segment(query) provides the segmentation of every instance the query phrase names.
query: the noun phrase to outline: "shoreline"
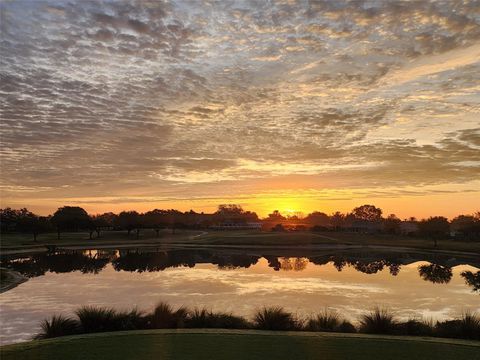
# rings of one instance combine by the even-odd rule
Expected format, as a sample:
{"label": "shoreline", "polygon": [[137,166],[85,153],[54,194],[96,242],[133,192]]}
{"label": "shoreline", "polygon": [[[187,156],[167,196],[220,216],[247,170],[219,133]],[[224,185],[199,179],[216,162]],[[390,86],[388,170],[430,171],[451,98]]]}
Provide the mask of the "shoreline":
{"label": "shoreline", "polygon": [[338,250],[342,251],[355,250],[366,250],[396,252],[411,252],[429,254],[469,256],[480,256],[480,253],[473,251],[463,251],[440,249],[430,249],[417,247],[395,246],[342,243],[336,243],[314,244],[308,245],[302,244],[298,245],[280,244],[276,245],[228,244],[181,243],[179,242],[168,243],[162,242],[134,242],[126,244],[118,243],[90,244],[85,243],[60,245],[48,244],[31,247],[23,247],[7,249],[1,249],[1,255],[11,255],[30,254],[48,252],[48,247],[53,247],[57,250],[86,250],[109,249],[113,250],[118,249],[131,249],[138,248],[147,249],[156,248],[160,250],[194,249],[237,250],[245,251],[264,250],[273,250],[277,251],[294,250],[298,252],[304,252],[324,250]]}
{"label": "shoreline", "polygon": [[12,289],[25,282],[28,281],[28,278],[13,270],[1,267],[0,271],[5,272],[12,278],[4,285],[3,282],[0,288],[0,294]]}

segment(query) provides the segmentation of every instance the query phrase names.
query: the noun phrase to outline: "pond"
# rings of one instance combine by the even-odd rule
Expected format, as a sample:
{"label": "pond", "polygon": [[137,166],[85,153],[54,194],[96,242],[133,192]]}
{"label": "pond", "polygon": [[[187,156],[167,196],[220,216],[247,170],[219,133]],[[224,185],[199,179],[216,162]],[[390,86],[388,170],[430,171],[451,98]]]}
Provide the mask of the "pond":
{"label": "pond", "polygon": [[8,267],[26,276],[29,280],[0,295],[1,343],[4,344],[28,340],[39,331],[39,321],[55,314],[71,314],[79,306],[88,304],[114,307],[118,309],[129,309],[133,307],[150,311],[158,301],[165,301],[175,306],[201,307],[251,317],[254,311],[264,306],[279,305],[301,317],[329,308],[354,321],[363,313],[376,305],[389,308],[401,319],[418,318],[441,320],[458,316],[467,311],[480,311],[480,258],[409,252],[377,252],[362,250],[343,252],[322,251],[317,253],[285,252],[239,251],[227,250],[219,251],[182,249],[163,251],[152,249],[122,250],[55,251],[48,253],[2,257],[2,267]]}

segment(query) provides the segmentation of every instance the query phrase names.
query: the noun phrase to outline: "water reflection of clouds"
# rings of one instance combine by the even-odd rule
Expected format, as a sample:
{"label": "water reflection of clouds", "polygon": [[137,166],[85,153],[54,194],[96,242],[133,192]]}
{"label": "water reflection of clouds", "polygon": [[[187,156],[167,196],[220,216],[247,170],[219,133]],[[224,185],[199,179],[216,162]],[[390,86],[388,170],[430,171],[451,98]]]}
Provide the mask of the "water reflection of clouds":
{"label": "water reflection of clouds", "polygon": [[[267,305],[281,305],[302,317],[329,307],[340,312],[344,316],[353,320],[365,311],[376,305],[385,306],[395,310],[398,316],[405,319],[416,317],[443,319],[458,315],[467,310],[480,311],[477,295],[471,291],[460,274],[464,271],[478,271],[476,267],[459,265],[451,268],[453,278],[447,283],[433,283],[422,279],[419,275],[418,266],[431,264],[422,260],[403,265],[400,272],[394,277],[389,271],[389,267],[376,266],[383,263],[377,259],[372,268],[366,260],[362,262],[365,266],[345,266],[340,273],[330,258],[315,258],[319,264],[302,261],[302,271],[276,271],[270,266],[273,258],[242,256],[223,259],[215,255],[216,264],[194,262],[194,267],[179,265],[159,271],[136,271],[116,270],[110,262],[97,273],[76,271],[56,273],[46,271],[43,276],[36,275],[26,282],[0,296],[3,343],[27,339],[37,331],[39,321],[55,313],[69,314],[80,305],[91,304],[127,309],[134,306],[147,310],[160,300],[168,302],[175,306],[205,307],[217,311],[230,311],[240,315],[251,316],[254,310]],[[185,262],[180,255],[150,254],[149,258],[153,267]],[[219,269],[218,263],[227,264],[229,260],[244,265],[227,271]],[[52,265],[39,258],[39,264],[47,270]],[[189,265],[196,258],[186,254]],[[53,262],[61,269],[66,269],[63,263]],[[375,271],[371,273],[360,272],[359,268]],[[292,258],[284,263],[294,263],[296,258]],[[360,260],[351,260],[352,264],[358,264]],[[129,262],[129,268],[135,263]]]}

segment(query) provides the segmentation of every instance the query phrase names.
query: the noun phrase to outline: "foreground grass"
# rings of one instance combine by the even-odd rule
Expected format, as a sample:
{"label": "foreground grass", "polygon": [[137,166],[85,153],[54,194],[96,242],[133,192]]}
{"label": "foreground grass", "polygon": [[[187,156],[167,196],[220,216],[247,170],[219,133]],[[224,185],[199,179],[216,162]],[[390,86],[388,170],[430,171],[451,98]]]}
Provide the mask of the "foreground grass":
{"label": "foreground grass", "polygon": [[139,238],[133,233],[128,235],[126,231],[103,231],[100,238],[89,239],[88,233],[64,233],[58,241],[56,233],[41,234],[35,243],[29,234],[2,234],[1,248],[4,250],[40,247],[47,245],[89,247],[96,246],[145,245],[170,245],[221,246],[230,246],[242,248],[280,246],[301,246],[306,248],[310,246],[321,245],[347,245],[401,247],[425,250],[459,251],[463,252],[480,253],[480,241],[441,240],[435,249],[432,240],[398,235],[380,234],[368,234],[341,232],[287,232],[283,233],[263,231],[209,231],[205,232],[192,230],[178,230],[173,235],[170,230],[162,230],[159,237],[150,229],[141,230]]}
{"label": "foreground grass", "polygon": [[480,360],[480,342],[424,338],[397,338],[384,336],[290,332],[279,333],[267,331],[217,330],[149,330],[85,335],[29,342],[0,347],[1,360],[24,360],[30,359],[43,360],[86,359],[93,360],[150,359],[175,360],[190,359],[227,359],[231,360],[240,359],[318,359],[327,360],[348,359],[369,360],[379,358],[392,360],[399,359]]}

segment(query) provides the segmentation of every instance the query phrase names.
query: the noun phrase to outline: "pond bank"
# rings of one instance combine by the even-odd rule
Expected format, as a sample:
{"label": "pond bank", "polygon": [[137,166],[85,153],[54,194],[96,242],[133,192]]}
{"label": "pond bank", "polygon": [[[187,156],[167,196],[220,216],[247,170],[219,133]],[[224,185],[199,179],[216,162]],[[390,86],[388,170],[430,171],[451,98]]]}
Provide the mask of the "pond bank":
{"label": "pond bank", "polygon": [[11,289],[28,280],[29,279],[25,277],[19,273],[15,271],[8,269],[4,268],[0,268],[1,280],[0,289],[0,293],[2,293],[7,291]]}

